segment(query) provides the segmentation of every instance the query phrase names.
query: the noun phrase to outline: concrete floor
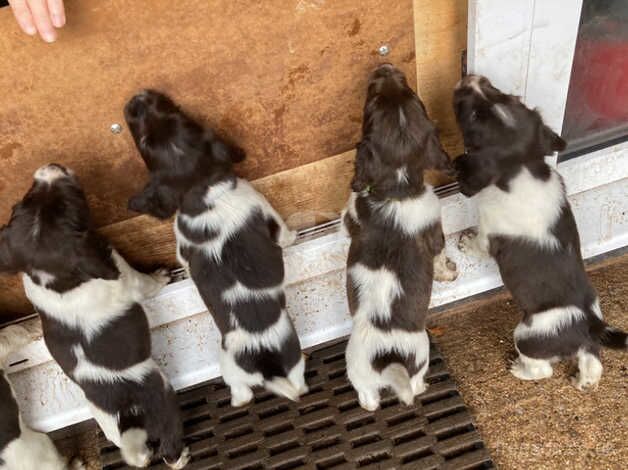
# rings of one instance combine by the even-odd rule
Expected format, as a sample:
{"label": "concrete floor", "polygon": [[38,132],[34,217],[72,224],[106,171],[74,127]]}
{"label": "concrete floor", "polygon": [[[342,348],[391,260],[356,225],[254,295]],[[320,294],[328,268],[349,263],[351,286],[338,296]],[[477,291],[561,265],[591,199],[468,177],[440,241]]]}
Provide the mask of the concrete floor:
{"label": "concrete floor", "polygon": [[[440,347],[496,463],[501,469],[596,469],[628,469],[628,370],[625,352],[605,350],[603,354],[604,374],[597,390],[585,394],[576,390],[569,382],[570,367],[564,363],[556,366],[553,378],[537,382],[523,382],[513,377],[507,370],[509,360],[514,357],[512,333],[519,318],[519,313],[507,294],[502,292],[485,300],[466,303],[437,316],[430,331]],[[628,254],[593,266],[590,275],[599,294],[603,313],[608,322],[628,331]],[[97,451],[91,443],[95,442],[96,431],[90,430],[62,441],[61,446],[67,455],[79,453],[89,462],[89,470],[100,468]]]}
{"label": "concrete floor", "polygon": [[[474,415],[479,429],[497,465],[503,469],[628,469],[628,356],[627,352],[608,350],[603,351],[604,374],[597,390],[587,393],[580,392],[570,384],[569,375],[574,371],[565,363],[557,365],[553,377],[544,381],[526,382],[518,380],[507,371],[509,360],[515,356],[512,333],[520,317],[516,307],[505,293],[487,301],[462,307],[437,319],[432,332],[459,386],[464,399]],[[608,323],[628,331],[628,254],[593,267],[590,276],[599,294],[603,313]]]}

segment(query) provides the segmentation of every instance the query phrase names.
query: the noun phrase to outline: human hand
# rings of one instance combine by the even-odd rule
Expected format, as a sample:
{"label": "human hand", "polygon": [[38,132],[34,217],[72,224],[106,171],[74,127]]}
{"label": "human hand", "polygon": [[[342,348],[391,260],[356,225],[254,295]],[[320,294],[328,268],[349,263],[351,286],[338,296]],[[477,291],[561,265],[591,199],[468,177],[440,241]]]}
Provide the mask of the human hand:
{"label": "human hand", "polygon": [[55,28],[60,28],[64,26],[66,21],[63,0],[8,0],[20,28],[27,34],[32,36],[38,33],[45,42],[54,42],[58,36]]}

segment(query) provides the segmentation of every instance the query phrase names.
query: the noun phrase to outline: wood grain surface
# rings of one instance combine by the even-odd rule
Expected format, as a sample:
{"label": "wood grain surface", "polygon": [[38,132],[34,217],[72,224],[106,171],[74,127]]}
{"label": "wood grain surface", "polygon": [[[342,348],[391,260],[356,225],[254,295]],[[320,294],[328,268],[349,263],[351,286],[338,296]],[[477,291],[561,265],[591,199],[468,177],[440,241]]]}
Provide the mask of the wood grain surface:
{"label": "wood grain surface", "polygon": [[[359,137],[363,101],[368,72],[383,61],[397,64],[417,86],[432,118],[438,123],[445,148],[454,155],[462,147],[451,111],[451,90],[460,75],[460,54],[466,43],[466,1],[387,0],[290,0],[247,1],[235,0],[199,1],[66,0],[68,23],[52,46],[21,34],[8,9],[0,9],[0,85],[4,91],[0,99],[0,221],[7,220],[11,207],[31,185],[32,174],[39,166],[54,161],[73,167],[82,180],[97,226],[132,263],[146,270],[161,265],[176,266],[172,225],[126,211],[126,200],[145,183],[146,173],[123,121],[122,106],[137,89],[149,87],[165,91],[201,120],[230,135],[246,149],[249,156],[237,171],[255,183],[293,228],[305,228],[337,217],[346,201],[353,169],[353,148]],[[30,313],[32,309],[23,295],[20,279],[4,277],[0,281],[0,312]],[[380,44],[388,44],[392,52],[384,58],[376,53]],[[446,182],[442,175],[428,174],[428,181],[437,185]],[[123,124],[123,133],[115,135],[109,131],[112,123]]]}
{"label": "wood grain surface", "polygon": [[[4,170],[0,174],[0,220],[5,220],[13,203],[30,183],[31,175],[40,165],[54,161],[73,167],[86,186],[97,225],[103,226],[130,218],[125,201],[144,183],[144,169],[127,130],[116,136],[110,132],[111,123],[123,123],[122,108],[127,99],[140,89],[149,87],[165,91],[201,120],[222,130],[245,148],[249,155],[241,170],[244,177],[255,179],[351,150],[359,135],[362,103],[368,71],[384,60],[398,64],[414,83],[416,76],[411,0],[360,0],[263,0],[178,0],[133,1],[129,0],[67,0],[67,24],[56,43],[48,44],[20,33],[9,9],[0,9],[0,161]],[[389,44],[392,52],[384,59],[376,53],[381,43]]]}

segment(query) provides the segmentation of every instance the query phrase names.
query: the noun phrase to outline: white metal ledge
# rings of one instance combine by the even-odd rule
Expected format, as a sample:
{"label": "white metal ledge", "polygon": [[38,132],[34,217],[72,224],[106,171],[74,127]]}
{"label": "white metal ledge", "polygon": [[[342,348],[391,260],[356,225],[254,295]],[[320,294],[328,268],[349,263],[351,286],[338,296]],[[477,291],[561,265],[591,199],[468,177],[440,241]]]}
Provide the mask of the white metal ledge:
{"label": "white metal ledge", "polygon": [[[285,250],[287,297],[288,312],[294,321],[304,348],[347,335],[351,326],[345,295],[344,269],[349,240],[336,228],[315,238],[302,241]],[[154,356],[176,389],[182,389],[219,376],[218,356],[219,334],[190,279],[170,284],[157,296],[144,304],[152,328]],[[562,164],[558,167],[564,177],[579,228],[585,257],[595,256],[628,245],[628,142]],[[52,431],[90,418],[80,390],[67,379],[51,358],[42,340],[29,345],[11,358],[11,363],[19,363],[9,369],[25,420],[40,431]],[[461,275],[454,283],[435,283],[432,301],[434,308],[498,287],[502,284],[495,265],[490,259],[479,260],[466,258],[456,249],[457,233],[478,223],[473,203],[458,193],[443,199],[443,224],[447,239],[447,253],[457,264]]]}

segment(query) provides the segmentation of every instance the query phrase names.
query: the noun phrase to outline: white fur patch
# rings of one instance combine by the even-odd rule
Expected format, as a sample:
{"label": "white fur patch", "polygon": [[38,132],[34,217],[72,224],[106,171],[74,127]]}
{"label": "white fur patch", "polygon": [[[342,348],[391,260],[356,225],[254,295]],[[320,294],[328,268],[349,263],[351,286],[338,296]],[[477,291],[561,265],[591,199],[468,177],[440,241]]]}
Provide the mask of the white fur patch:
{"label": "white fur patch", "polygon": [[[254,210],[259,209],[265,217],[274,219],[280,227],[279,243],[282,247],[294,242],[295,234],[289,230],[282,219],[268,202],[247,180],[237,179],[237,184],[234,189],[232,182],[223,182],[209,188],[204,201],[212,207],[201,214],[193,217],[178,213],[174,224],[175,235],[179,246],[193,246],[201,249],[211,258],[219,262],[221,258],[222,249],[226,241],[236,235],[243,227]],[[177,219],[180,219],[193,230],[209,230],[218,232],[218,236],[202,244],[196,244],[186,239],[178,229]]]}
{"label": "white fur patch", "polygon": [[0,454],[0,458],[6,463],[6,467],[1,465],[1,469],[14,470],[67,470],[67,463],[58,452],[51,439],[45,434],[33,431],[25,425],[20,417],[21,436],[11,442],[4,448]]}
{"label": "white fur patch", "polygon": [[135,303],[143,300],[147,293],[155,289],[155,280],[149,276],[135,271],[114,249],[113,257],[120,274],[119,278],[115,280],[92,279],[67,292],[61,294],[40,285],[35,284],[28,274],[23,274],[23,284],[27,298],[38,308],[42,310],[48,315],[66,326],[80,329],[89,341],[114,320],[124,315],[129,307]]}
{"label": "white fur patch", "polygon": [[234,353],[245,351],[258,351],[263,348],[270,349],[277,349],[290,335],[294,334],[294,329],[290,320],[286,312],[282,311],[277,321],[272,325],[261,332],[257,332],[253,333],[240,328],[235,317],[231,318],[234,329],[224,336],[224,348],[228,351]]}
{"label": "white fur patch", "polygon": [[579,349],[577,354],[578,366],[578,374],[573,382],[575,387],[580,390],[584,391],[590,388],[595,388],[598,384],[601,378],[603,370],[603,367],[598,357],[581,348]]}
{"label": "white fur patch", "polygon": [[574,323],[585,318],[584,312],[575,306],[567,306],[550,309],[541,313],[536,313],[531,316],[531,321],[529,325],[520,322],[515,329],[514,334],[515,340],[532,337],[545,336],[556,336],[561,330],[570,326]]}
{"label": "white fur patch", "polygon": [[591,307],[592,312],[601,320],[603,319],[603,315],[601,311],[600,303],[599,302],[599,298],[596,298]]}
{"label": "white fur patch", "polygon": [[538,380],[548,378],[553,375],[553,368],[550,360],[538,359],[531,358],[520,353],[519,352],[519,357],[515,360],[511,366],[510,371],[514,376],[522,380]]}
{"label": "white fur patch", "polygon": [[152,358],[147,359],[128,368],[119,370],[110,369],[93,363],[85,356],[84,349],[80,346],[74,346],[72,350],[77,360],[77,364],[71,374],[75,380],[81,382],[86,381],[100,383],[113,383],[123,381],[130,381],[140,383],[144,380],[147,375],[158,369],[156,364]]}
{"label": "white fur patch", "polygon": [[47,165],[39,168],[34,174],[34,178],[38,181],[44,182],[50,184],[56,180],[67,176],[65,172],[62,169],[55,165]]}
{"label": "white fur patch", "polygon": [[489,186],[481,191],[475,196],[478,206],[480,221],[480,231],[483,236],[500,235],[527,239],[547,248],[559,248],[559,242],[551,232],[551,229],[558,219],[565,201],[565,193],[560,176],[553,169],[548,181],[542,181],[534,177],[526,168],[522,168],[519,174],[512,179],[509,184],[509,192],[503,191],[494,185]]}
{"label": "white fur patch", "polygon": [[222,298],[225,303],[234,304],[238,302],[238,301],[255,299],[260,300],[266,298],[277,298],[283,291],[283,284],[275,287],[258,289],[252,289],[245,286],[237,280],[235,285],[226,290],[222,294]]}
{"label": "white fur patch", "polygon": [[414,235],[438,221],[441,216],[441,205],[431,186],[427,185],[425,191],[418,197],[399,200],[391,200],[383,203],[373,204],[374,209],[381,211],[385,218],[387,219],[399,229],[408,235]]}
{"label": "white fur patch", "polygon": [[359,303],[358,308],[354,315],[356,317],[372,319],[390,320],[392,303],[404,293],[400,281],[395,273],[383,267],[375,270],[371,269],[360,263],[357,263],[349,269],[347,274],[357,291]]}
{"label": "white fur patch", "polygon": [[[352,332],[346,350],[347,376],[358,393],[361,406],[368,410],[375,410],[379,405],[379,389],[393,386],[386,374],[380,374],[373,369],[371,361],[379,353],[397,352],[403,357],[414,353],[416,366],[429,362],[429,340],[425,330],[417,332],[408,332],[400,330],[383,331],[373,326],[367,318],[355,316]],[[421,393],[425,390],[424,375],[428,367],[424,366],[410,381],[410,386],[415,394]]]}
{"label": "white fur patch", "polygon": [[250,374],[245,371],[237,364],[234,354],[221,348],[220,351],[220,368],[223,375],[223,379],[230,388],[231,394],[231,404],[235,407],[242,406],[250,402],[253,398],[253,394],[251,387],[263,385],[264,380],[261,372]]}
{"label": "white fur patch", "polygon": [[122,457],[127,464],[141,468],[149,465],[152,455],[152,451],[147,447],[146,443],[148,436],[145,430],[137,428],[131,428],[122,433],[121,438],[121,443],[120,448]]}
{"label": "white fur patch", "polygon": [[121,444],[121,439],[118,424],[118,416],[109,414],[89,401],[86,401],[93,417],[97,422],[107,439],[119,448]]}

